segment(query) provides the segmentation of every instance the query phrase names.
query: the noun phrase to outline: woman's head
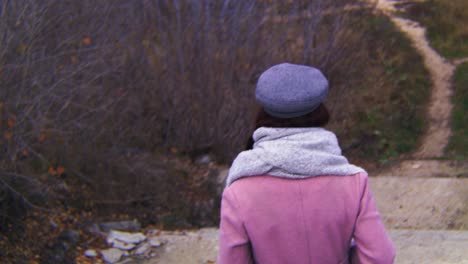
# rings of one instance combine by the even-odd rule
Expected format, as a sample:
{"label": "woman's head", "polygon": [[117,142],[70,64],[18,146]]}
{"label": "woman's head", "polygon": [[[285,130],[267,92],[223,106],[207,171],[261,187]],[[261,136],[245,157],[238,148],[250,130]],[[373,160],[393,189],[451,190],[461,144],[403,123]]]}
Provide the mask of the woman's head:
{"label": "woman's head", "polygon": [[[274,66],[265,71],[259,78],[256,89],[256,98],[261,107],[257,115],[255,125],[255,129],[262,127],[293,128],[316,127],[323,127],[328,123],[330,116],[328,111],[323,103],[328,91],[328,81],[319,69],[308,66],[283,63]],[[247,149],[251,148],[253,144],[251,137],[247,144]]]}
{"label": "woman's head", "polygon": [[266,113],[273,117],[278,118],[291,119],[307,115],[317,109],[323,103],[328,91],[328,81],[321,71],[313,67],[303,65],[299,65],[287,63],[283,63],[271,67],[262,73],[257,83],[255,94],[258,102],[263,108]]}
{"label": "woman's head", "polygon": [[257,100],[262,107],[258,114],[256,121],[256,127],[317,127],[324,126],[329,121],[329,114],[323,103],[328,91],[328,81],[321,71],[313,67],[286,63],[282,63],[271,67],[262,73],[257,83],[255,94]]}

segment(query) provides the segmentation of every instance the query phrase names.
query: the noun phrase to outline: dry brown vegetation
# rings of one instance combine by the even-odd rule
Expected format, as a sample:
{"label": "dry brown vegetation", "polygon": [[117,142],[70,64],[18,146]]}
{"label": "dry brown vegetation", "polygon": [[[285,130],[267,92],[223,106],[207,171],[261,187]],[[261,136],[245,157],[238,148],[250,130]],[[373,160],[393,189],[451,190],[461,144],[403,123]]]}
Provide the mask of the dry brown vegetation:
{"label": "dry brown vegetation", "polygon": [[427,1],[412,3],[406,8],[407,11],[403,15],[408,16],[422,23],[427,29],[427,34],[432,46],[443,56],[447,58],[460,58],[468,56],[468,29],[466,25],[468,22],[468,2],[464,0],[454,0],[450,1],[438,0],[427,0]]}
{"label": "dry brown vegetation", "polygon": [[[252,95],[257,77],[267,67],[283,61],[313,65],[322,69],[331,82],[331,95],[327,102],[333,115],[332,129],[336,131],[352,160],[373,166],[413,149],[424,126],[421,112],[427,95],[427,79],[419,57],[413,53],[407,40],[400,35],[386,18],[373,14],[373,7],[346,9],[345,5],[360,6],[362,1],[176,1],[74,0],[57,1],[7,0],[0,4],[0,159],[0,216],[3,248],[16,240],[34,239],[34,231],[22,221],[40,226],[49,216],[68,208],[78,220],[87,211],[96,219],[137,218],[145,223],[167,228],[216,224],[216,200],[213,182],[217,168],[193,164],[192,159],[209,152],[220,162],[228,163],[243,147],[252,130],[252,121],[256,108]],[[56,228],[82,228],[82,221],[59,217],[64,224]],[[40,243],[22,255],[29,259],[45,245]],[[0,257],[19,257],[22,253],[1,249]],[[42,215],[28,218],[27,208]]]}

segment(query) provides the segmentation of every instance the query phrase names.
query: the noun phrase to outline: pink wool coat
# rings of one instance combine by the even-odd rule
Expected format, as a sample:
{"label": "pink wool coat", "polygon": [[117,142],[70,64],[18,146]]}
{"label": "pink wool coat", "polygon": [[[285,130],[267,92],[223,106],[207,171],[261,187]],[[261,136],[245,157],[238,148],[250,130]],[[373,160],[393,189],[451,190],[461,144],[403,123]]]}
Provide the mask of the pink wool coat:
{"label": "pink wool coat", "polygon": [[[385,230],[369,189],[367,174],[360,173],[348,176],[322,176],[303,179],[288,179],[269,176],[254,176],[239,179],[224,190],[222,199],[218,264],[245,264],[249,263],[268,264],[307,264],[370,263],[374,264],[393,263],[395,255],[395,249]],[[350,250],[350,243],[356,245]]]}

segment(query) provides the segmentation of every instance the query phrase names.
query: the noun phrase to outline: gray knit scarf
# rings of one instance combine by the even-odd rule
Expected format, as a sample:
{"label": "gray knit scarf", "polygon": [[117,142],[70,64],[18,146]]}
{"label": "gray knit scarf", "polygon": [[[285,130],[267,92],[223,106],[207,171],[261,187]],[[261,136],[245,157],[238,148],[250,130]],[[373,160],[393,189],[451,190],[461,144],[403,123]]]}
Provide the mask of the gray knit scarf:
{"label": "gray knit scarf", "polygon": [[366,173],[362,168],[349,164],[346,158],[341,155],[341,151],[335,134],[322,128],[271,128],[261,127],[255,131],[253,135],[254,145],[253,149],[241,152],[234,161],[230,169],[226,184],[228,186],[236,180],[244,177],[265,175],[295,179],[299,179],[323,175],[335,175],[339,176],[350,175],[362,172]]}

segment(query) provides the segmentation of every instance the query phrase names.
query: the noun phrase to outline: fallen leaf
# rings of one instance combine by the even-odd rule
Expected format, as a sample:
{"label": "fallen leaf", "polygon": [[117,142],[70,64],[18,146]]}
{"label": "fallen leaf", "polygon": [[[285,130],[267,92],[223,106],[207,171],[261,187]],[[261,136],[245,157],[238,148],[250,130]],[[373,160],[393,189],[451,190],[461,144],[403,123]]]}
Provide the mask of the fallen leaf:
{"label": "fallen leaf", "polygon": [[58,168],[57,166],[56,172],[58,175],[62,175],[65,171],[64,167],[60,166]]}
{"label": "fallen leaf", "polygon": [[83,40],[83,43],[86,45],[90,45],[92,41],[91,38],[87,37],[86,36]]}
{"label": "fallen leaf", "polygon": [[12,137],[13,136],[11,132],[8,131],[4,133],[4,137],[6,140],[10,140]]}
{"label": "fallen leaf", "polygon": [[57,175],[57,172],[53,167],[49,167],[48,173],[53,176]]}

